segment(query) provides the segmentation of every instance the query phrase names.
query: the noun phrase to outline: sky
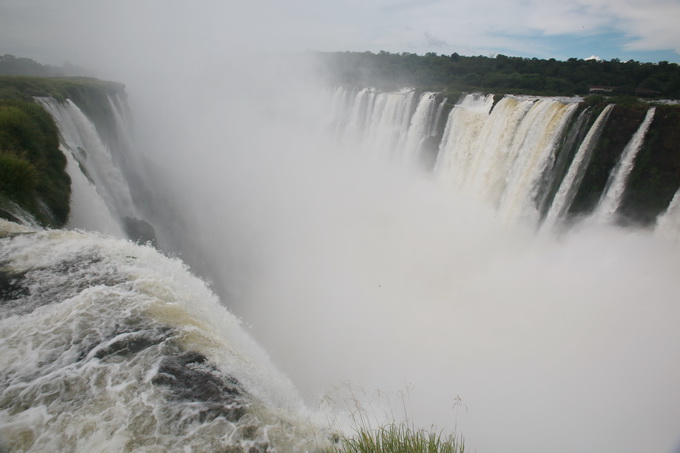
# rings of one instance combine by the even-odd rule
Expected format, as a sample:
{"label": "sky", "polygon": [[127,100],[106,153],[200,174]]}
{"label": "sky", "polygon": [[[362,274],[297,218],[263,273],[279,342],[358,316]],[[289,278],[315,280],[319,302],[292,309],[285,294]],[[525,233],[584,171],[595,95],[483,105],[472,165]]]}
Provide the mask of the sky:
{"label": "sky", "polygon": [[111,69],[141,62],[156,64],[163,59],[180,60],[189,64],[237,51],[372,51],[450,54],[493,56],[497,54],[565,60],[571,57],[634,60],[645,62],[680,62],[680,28],[676,23],[680,15],[680,0],[339,0],[237,1],[209,0],[190,1],[174,0],[59,0],[0,0],[0,53],[32,58],[42,63],[60,65],[66,62],[83,66]]}

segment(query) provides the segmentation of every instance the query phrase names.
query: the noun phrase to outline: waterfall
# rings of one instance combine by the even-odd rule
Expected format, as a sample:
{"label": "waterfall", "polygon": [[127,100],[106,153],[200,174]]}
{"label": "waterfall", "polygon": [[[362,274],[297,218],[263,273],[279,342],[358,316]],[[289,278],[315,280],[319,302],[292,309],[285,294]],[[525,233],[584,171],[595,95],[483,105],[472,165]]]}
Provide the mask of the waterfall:
{"label": "waterfall", "polygon": [[37,98],[38,102],[53,116],[59,128],[62,140],[61,144],[72,156],[77,162],[82,172],[93,184],[97,192],[104,201],[113,218],[120,219],[136,216],[128,184],[118,166],[114,162],[111,151],[103,141],[92,121],[87,117],[75,103],[68,99],[62,103],[50,98]]}
{"label": "waterfall", "polygon": [[680,188],[675,194],[666,212],[659,216],[655,229],[655,234],[661,237],[668,239],[677,243],[680,242]]}
{"label": "waterfall", "polygon": [[437,134],[436,127],[437,115],[441,115],[443,104],[436,106],[436,93],[426,92],[421,94],[416,98],[416,91],[409,89],[393,92],[380,92],[368,88],[357,91],[337,87],[332,93],[330,101],[330,110],[328,122],[341,143],[358,150],[379,161],[397,160],[412,165],[420,163],[423,143],[430,137]]}
{"label": "waterfall", "polygon": [[554,158],[558,141],[566,125],[575,111],[578,104],[545,99],[538,101],[534,104],[520,124],[512,146],[513,159],[506,178],[506,184],[500,202],[500,214],[506,222],[516,222],[519,218],[529,220],[533,223],[537,222],[539,214],[534,201],[538,190],[541,177]]}
{"label": "waterfall", "polygon": [[153,249],[89,233],[33,230],[0,220],[0,259],[3,263],[1,275],[8,284],[0,289],[0,359],[3,365],[0,375],[0,444],[5,451],[210,451],[243,450],[312,451],[325,443],[325,428],[314,424],[289,380],[279,373],[237,320],[219,302],[202,281],[191,275],[181,262],[164,257]]}
{"label": "waterfall", "polygon": [[[586,133],[582,124],[590,117],[589,108],[580,109],[581,98],[555,98],[506,95],[499,99],[493,95],[465,94],[451,109],[440,133],[440,122],[445,110],[446,100],[437,101],[438,93],[426,92],[417,97],[412,89],[390,92],[382,92],[374,88],[350,89],[340,87],[329,91],[329,113],[327,121],[340,143],[375,161],[397,160],[413,168],[434,166],[434,176],[443,187],[481,199],[495,210],[505,224],[525,223],[538,226],[544,216],[542,228],[549,229],[568,213],[590,163],[591,156],[605,127],[613,105],[605,106]],[[623,158],[612,173],[598,211],[600,217],[620,203],[634,159],[651,124],[656,109],[652,108],[622,154]],[[435,138],[442,137],[437,145]]]}
{"label": "waterfall", "polygon": [[76,229],[84,229],[90,231],[95,231],[121,238],[125,236],[118,221],[114,218],[106,204],[98,192],[94,183],[88,179],[69,149],[62,143],[60,147],[67,159],[67,171],[71,179],[71,212],[66,227]]}
{"label": "waterfall", "polygon": [[654,117],[655,109],[653,106],[652,108],[648,109],[644,119],[641,124],[624,149],[620,158],[614,169],[610,174],[608,181],[600,201],[594,215],[598,221],[610,221],[615,214],[621,202],[628,177],[632,169],[638,152],[641,148],[645,137]]}
{"label": "waterfall", "polygon": [[481,130],[485,124],[493,105],[493,95],[482,96],[475,94],[466,96],[460,103],[455,106],[449,115],[438,154],[435,170],[439,175],[446,175],[440,177],[444,182],[459,188],[463,188],[468,175],[468,170],[474,157],[474,145],[480,137]]}
{"label": "waterfall", "polygon": [[432,93],[426,92],[421,95],[407,131],[406,140],[403,149],[403,160],[412,164],[418,164],[420,157],[420,153],[424,142],[428,137],[432,135],[432,129],[435,124],[434,117],[437,111],[436,106],[436,93]]}
{"label": "waterfall", "polygon": [[131,192],[133,185],[138,192],[148,195],[141,173],[145,169],[134,152],[134,141],[131,135],[129,116],[126,103],[116,97],[107,96],[106,101],[110,116],[108,125],[113,132],[108,140],[102,137],[91,119],[70,99],[60,103],[53,98],[35,98],[54,118],[60,132],[60,148],[67,159],[67,171],[72,181],[71,212],[67,227],[101,232],[157,245],[155,231],[149,223],[140,219],[136,205],[153,203],[149,200],[134,199]]}
{"label": "waterfall", "polygon": [[345,138],[350,143],[357,143],[363,136],[363,132],[369,125],[368,119],[371,118],[371,114],[374,104],[376,94],[374,90],[368,88],[364,88],[357,93],[351,105],[351,110],[349,114],[346,129],[344,133]]}
{"label": "waterfall", "polygon": [[437,129],[440,123],[444,110],[445,106],[447,102],[447,98],[444,98],[439,104],[437,108],[434,120],[431,125],[430,132],[430,136],[433,137],[437,136],[438,131]]}
{"label": "waterfall", "polygon": [[406,136],[413,102],[414,92],[410,91],[391,93],[380,93],[375,96],[374,101],[367,109],[366,135],[362,144],[384,158],[390,158],[402,146]]}
{"label": "waterfall", "polygon": [[546,230],[552,228],[569,207],[575,196],[584,173],[592,151],[597,142],[600,133],[614,105],[609,103],[602,111],[589,130],[572,161],[568,171],[561,184],[555,196],[544,221],[542,228]]}
{"label": "waterfall", "polygon": [[520,217],[538,221],[538,211],[534,201],[542,175],[554,157],[558,140],[577,106],[574,102],[568,103],[549,98],[541,99],[506,96],[491,110],[493,98],[489,96],[468,95],[450,114],[440,151],[436,169],[440,180],[452,185],[457,189],[479,197],[498,209],[505,222],[514,222]]}

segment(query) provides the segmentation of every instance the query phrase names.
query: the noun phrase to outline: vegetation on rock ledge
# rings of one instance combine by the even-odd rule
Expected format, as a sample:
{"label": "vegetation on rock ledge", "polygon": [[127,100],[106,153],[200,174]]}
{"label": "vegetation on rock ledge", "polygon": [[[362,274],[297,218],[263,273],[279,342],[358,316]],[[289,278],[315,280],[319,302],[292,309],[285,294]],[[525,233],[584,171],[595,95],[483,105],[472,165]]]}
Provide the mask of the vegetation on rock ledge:
{"label": "vegetation on rock ledge", "polygon": [[32,102],[0,99],[0,216],[14,220],[6,205],[16,204],[29,213],[40,223],[47,226],[59,227],[65,224],[69,216],[70,179],[65,171],[66,159],[59,148],[59,139],[58,130],[51,116],[40,106]]}

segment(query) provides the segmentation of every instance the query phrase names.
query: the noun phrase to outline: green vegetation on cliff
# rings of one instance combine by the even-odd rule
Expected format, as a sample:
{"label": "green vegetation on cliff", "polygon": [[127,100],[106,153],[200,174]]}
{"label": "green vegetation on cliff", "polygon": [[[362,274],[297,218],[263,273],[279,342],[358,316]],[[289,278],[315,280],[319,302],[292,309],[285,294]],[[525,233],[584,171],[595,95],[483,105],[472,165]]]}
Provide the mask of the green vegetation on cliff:
{"label": "green vegetation on cliff", "polygon": [[[97,119],[109,106],[107,95],[124,95],[124,84],[85,77],[71,77],[67,78],[19,76],[0,76],[0,100],[7,99],[17,99],[32,102],[34,97],[51,97],[61,102],[70,99],[74,102],[89,116]],[[108,111],[104,113],[108,115]]]}
{"label": "green vegetation on cliff", "polygon": [[[124,95],[124,85],[85,77],[40,77],[12,75],[0,77],[0,216],[11,219],[16,216],[16,206],[28,213],[44,226],[61,227],[67,222],[70,210],[70,179],[65,170],[67,160],[59,148],[59,132],[51,116],[34,101],[34,97],[51,97],[59,101],[72,100],[92,119],[110,118],[110,104],[107,95]],[[13,64],[22,59],[14,59]]]}
{"label": "green vegetation on cliff", "polygon": [[59,148],[59,139],[58,130],[51,116],[37,104],[17,99],[12,100],[2,99],[0,103],[0,216],[11,219],[12,215],[7,208],[8,203],[17,205],[29,213],[43,225],[58,227],[66,223],[69,214],[70,179],[65,171],[66,160]]}

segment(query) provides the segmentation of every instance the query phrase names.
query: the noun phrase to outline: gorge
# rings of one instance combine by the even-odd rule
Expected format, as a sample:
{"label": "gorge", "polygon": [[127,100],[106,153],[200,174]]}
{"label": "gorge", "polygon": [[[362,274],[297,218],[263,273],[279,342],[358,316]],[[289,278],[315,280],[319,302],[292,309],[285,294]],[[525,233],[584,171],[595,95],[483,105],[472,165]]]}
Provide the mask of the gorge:
{"label": "gorge", "polygon": [[[135,128],[123,91],[78,99],[39,95],[34,99],[56,120],[71,182],[71,212],[67,230],[35,230],[38,222],[2,223],[2,311],[3,397],[0,409],[0,446],[10,451],[56,449],[116,451],[182,447],[220,451],[313,451],[326,446],[334,429],[345,429],[346,393],[374,420],[402,418],[461,432],[472,451],[673,451],[680,439],[676,421],[680,418],[680,347],[677,336],[680,253],[680,109],[673,105],[613,105],[605,98],[566,98],[468,93],[452,99],[444,93],[407,88],[397,91],[345,86],[292,86],[254,92],[227,88],[156,113],[156,124],[135,109]],[[73,228],[155,244],[168,258],[146,247]],[[165,101],[171,106],[186,93],[174,93]]]}

